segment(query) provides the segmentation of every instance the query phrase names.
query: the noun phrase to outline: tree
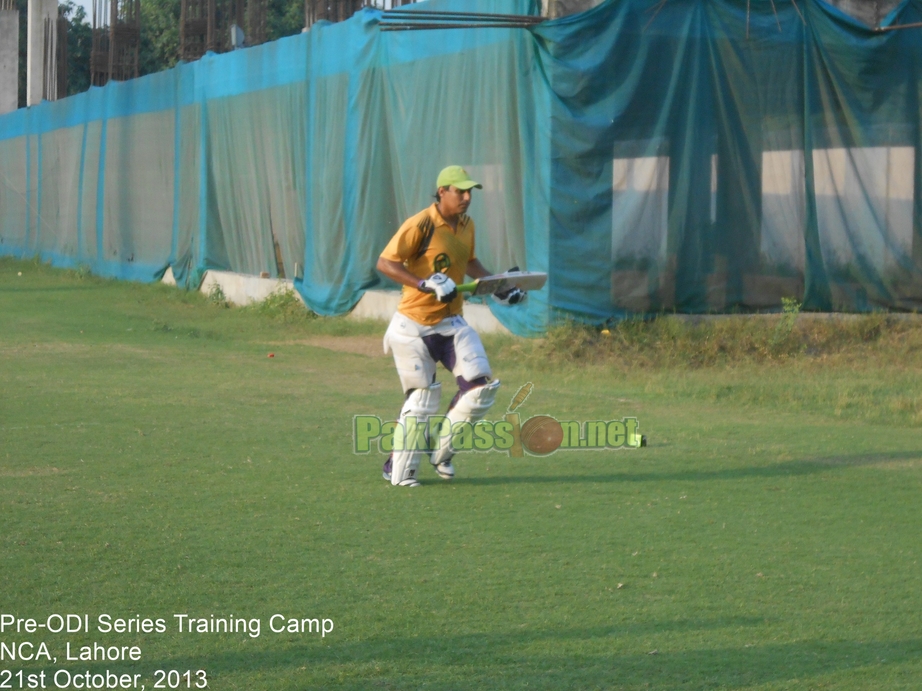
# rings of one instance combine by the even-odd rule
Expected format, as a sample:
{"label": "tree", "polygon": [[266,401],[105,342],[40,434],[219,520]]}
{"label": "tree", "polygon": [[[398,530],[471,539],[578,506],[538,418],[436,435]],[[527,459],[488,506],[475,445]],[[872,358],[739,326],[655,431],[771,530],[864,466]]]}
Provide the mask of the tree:
{"label": "tree", "polygon": [[305,15],[304,6],[304,0],[268,0],[267,17],[267,41],[276,40],[280,38],[297,34],[301,32],[304,26]]}
{"label": "tree", "polygon": [[176,65],[179,60],[179,28],[181,4],[179,0],[141,0],[141,33],[139,55],[139,74],[144,75],[168,69]]}
{"label": "tree", "polygon": [[65,0],[59,6],[59,14],[67,20],[67,96],[73,95],[87,90],[90,85],[90,57],[92,46],[92,27],[86,22],[86,10],[70,0]]}

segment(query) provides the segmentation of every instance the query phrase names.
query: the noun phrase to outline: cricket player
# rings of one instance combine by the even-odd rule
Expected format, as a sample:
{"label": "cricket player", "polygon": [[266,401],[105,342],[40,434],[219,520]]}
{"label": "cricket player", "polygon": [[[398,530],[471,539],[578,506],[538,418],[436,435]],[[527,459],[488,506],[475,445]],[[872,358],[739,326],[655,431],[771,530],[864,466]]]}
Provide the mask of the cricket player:
{"label": "cricket player", "polygon": [[[401,302],[384,336],[384,352],[392,352],[405,397],[398,421],[406,429],[406,420],[413,417],[419,427],[425,427],[429,416],[438,412],[442,385],[436,382],[436,365],[440,362],[455,375],[459,390],[450,403],[446,426],[465,421],[473,424],[483,419],[495,399],[500,382],[494,379],[480,338],[462,317],[463,299],[455,287],[468,275],[475,279],[491,275],[475,255],[475,224],[466,214],[471,202],[473,188],[482,189],[461,166],[453,165],[442,170],[437,179],[436,202],[405,221],[380,255],[377,265],[379,271],[394,281],[403,285]],[[439,476],[448,480],[454,478],[453,451],[446,437],[438,449],[396,448],[384,465],[383,476],[395,486],[419,487],[417,474],[422,457],[427,457]],[[519,287],[492,296],[502,304],[518,304],[527,296]]]}

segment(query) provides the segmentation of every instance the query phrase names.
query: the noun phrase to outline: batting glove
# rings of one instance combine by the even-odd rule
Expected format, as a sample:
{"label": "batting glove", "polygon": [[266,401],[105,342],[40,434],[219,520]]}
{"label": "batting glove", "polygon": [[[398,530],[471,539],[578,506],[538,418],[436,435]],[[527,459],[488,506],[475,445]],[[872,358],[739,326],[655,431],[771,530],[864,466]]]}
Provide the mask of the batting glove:
{"label": "batting glove", "polygon": [[[527,292],[516,287],[503,291],[499,291],[493,294],[494,300],[500,304],[508,306],[518,304],[525,300],[527,296]],[[516,266],[509,269],[507,273],[518,271],[520,267]]]}
{"label": "batting glove", "polygon": [[456,285],[454,281],[443,273],[435,273],[428,278],[420,281],[417,287],[422,292],[434,294],[440,303],[450,303],[458,296]]}

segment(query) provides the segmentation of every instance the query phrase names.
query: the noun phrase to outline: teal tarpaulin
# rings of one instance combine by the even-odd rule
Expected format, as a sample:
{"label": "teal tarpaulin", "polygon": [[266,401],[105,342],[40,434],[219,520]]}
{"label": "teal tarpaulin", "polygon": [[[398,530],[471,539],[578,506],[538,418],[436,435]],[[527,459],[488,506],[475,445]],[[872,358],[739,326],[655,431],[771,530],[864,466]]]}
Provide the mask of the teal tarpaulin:
{"label": "teal tarpaulin", "polygon": [[[801,299],[808,309],[866,310],[875,307],[918,309],[922,304],[919,186],[919,72],[922,37],[916,30],[875,33],[823,2],[669,2],[607,2],[592,11],[539,28],[540,58],[552,93],[550,265],[553,307],[595,321],[646,311],[704,312],[778,307],[785,296]],[[917,4],[902,4],[884,23],[919,20]]]}
{"label": "teal tarpaulin", "polygon": [[[538,334],[560,316],[598,323],[638,313],[778,309],[784,296],[796,298],[813,310],[917,309],[922,305],[919,100],[922,35],[916,30],[875,33],[819,0],[667,0],[611,0],[587,12],[524,29],[380,32],[380,12],[366,9],[345,23],[316,25],[305,34],[197,62],[0,117],[0,254],[41,257],[62,266],[85,265],[103,275],[153,281],[170,264],[180,282],[192,288],[208,268],[290,276],[310,307],[323,315],[347,312],[371,287],[390,287],[373,268],[379,252],[403,219],[430,203],[438,169],[457,162],[485,185],[470,209],[478,228],[478,256],[495,272],[514,266],[551,273],[548,287],[517,308],[491,307],[516,334]],[[414,7],[535,14],[533,0],[432,0]],[[904,2],[884,24],[920,21],[919,5]]]}

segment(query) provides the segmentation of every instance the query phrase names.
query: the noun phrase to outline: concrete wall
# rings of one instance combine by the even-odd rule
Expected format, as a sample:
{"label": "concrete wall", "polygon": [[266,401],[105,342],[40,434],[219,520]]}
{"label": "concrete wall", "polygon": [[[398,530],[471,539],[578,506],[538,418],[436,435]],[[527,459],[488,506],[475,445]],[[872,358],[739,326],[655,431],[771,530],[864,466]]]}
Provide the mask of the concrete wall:
{"label": "concrete wall", "polygon": [[18,109],[18,78],[19,56],[19,10],[0,10],[0,115]]}
{"label": "concrete wall", "polygon": [[[287,279],[262,278],[255,276],[222,271],[208,270],[199,290],[207,295],[218,285],[227,300],[231,304],[242,306],[265,300],[268,296],[279,290],[293,291],[292,281]],[[367,291],[348,317],[354,319],[376,319],[389,321],[397,309],[400,299],[400,291]],[[511,333],[493,315],[486,305],[474,304],[467,304],[464,309],[464,318],[478,333]],[[168,268],[163,278],[163,282],[170,285],[176,285],[172,270]]]}

